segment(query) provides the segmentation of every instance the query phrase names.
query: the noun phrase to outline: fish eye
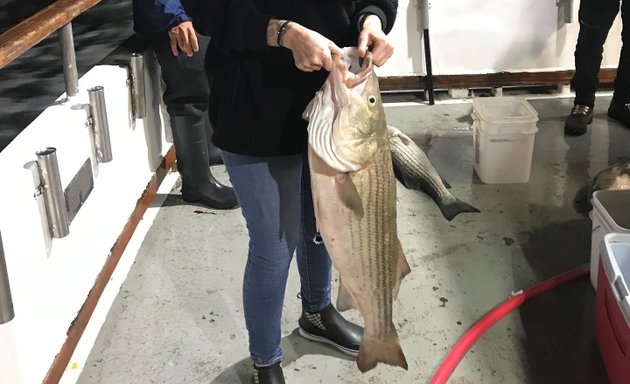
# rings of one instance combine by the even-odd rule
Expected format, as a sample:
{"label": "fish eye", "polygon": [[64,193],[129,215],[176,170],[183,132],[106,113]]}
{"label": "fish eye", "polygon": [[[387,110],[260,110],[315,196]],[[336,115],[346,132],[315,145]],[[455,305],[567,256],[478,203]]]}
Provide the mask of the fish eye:
{"label": "fish eye", "polygon": [[375,96],[370,96],[368,99],[369,103],[373,105],[376,103],[376,99]]}

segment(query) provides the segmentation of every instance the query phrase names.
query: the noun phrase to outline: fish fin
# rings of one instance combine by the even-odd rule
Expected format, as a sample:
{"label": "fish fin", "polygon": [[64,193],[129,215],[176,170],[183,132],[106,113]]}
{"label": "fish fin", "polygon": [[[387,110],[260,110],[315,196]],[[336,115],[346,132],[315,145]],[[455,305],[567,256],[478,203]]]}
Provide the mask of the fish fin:
{"label": "fish fin", "polygon": [[[357,366],[361,372],[365,372],[374,368],[380,362],[394,366],[398,366],[408,370],[408,365],[406,359],[401,347],[397,333],[394,329],[392,334],[384,340],[378,339],[364,335],[363,341],[362,341],[357,359]],[[392,329],[394,327],[392,323]]]}
{"label": "fish fin", "polygon": [[481,212],[477,208],[461,200],[457,199],[455,201],[449,204],[438,204],[439,207],[444,217],[449,221],[453,220],[458,214],[465,212]]}
{"label": "fish fin", "polygon": [[341,276],[339,282],[339,289],[337,299],[337,310],[342,311],[342,312],[351,309],[357,309],[357,305],[355,300],[349,291],[344,285]]}
{"label": "fish fin", "polygon": [[361,219],[364,215],[364,211],[362,206],[362,202],[359,194],[351,178],[347,173],[335,175],[335,182],[337,193],[340,198],[343,205],[359,216]]}
{"label": "fish fin", "polygon": [[398,246],[397,247],[398,273],[396,282],[393,287],[393,298],[396,299],[399,292],[402,279],[412,271],[409,265],[401,245],[399,239],[397,239]]}

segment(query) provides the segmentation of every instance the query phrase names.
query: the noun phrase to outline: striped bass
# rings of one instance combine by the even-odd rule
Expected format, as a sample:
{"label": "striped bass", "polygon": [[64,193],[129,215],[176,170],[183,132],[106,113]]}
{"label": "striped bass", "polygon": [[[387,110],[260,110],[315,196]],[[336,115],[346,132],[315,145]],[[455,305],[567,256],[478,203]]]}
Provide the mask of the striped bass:
{"label": "striped bass", "polygon": [[355,48],[345,48],[343,57],[335,56],[333,68],[326,82],[304,112],[304,118],[309,120],[309,142],[308,155],[315,213],[318,227],[325,245],[340,276],[340,282],[337,306],[339,310],[356,308],[364,317],[364,333],[357,360],[358,368],[364,373],[381,362],[407,369],[407,364],[392,318],[393,302],[397,295],[401,280],[410,270],[397,234],[396,217],[396,182],[391,160],[389,136],[377,78],[373,71],[369,52],[361,66]]}
{"label": "striped bass", "polygon": [[389,130],[391,146],[391,152],[396,178],[408,189],[422,190],[432,197],[440,209],[445,218],[450,221],[459,214],[465,212],[480,212],[477,208],[453,196],[448,189],[450,187],[442,178],[432,164],[427,156],[417,145],[413,140],[396,128],[389,126]]}

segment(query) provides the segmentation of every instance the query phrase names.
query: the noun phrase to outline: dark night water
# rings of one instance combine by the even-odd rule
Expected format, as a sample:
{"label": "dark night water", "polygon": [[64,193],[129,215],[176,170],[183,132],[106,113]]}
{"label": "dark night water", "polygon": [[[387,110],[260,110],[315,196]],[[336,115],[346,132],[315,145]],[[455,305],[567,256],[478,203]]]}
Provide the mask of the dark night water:
{"label": "dark night water", "polygon": [[[57,33],[53,34],[6,67],[0,70],[0,151],[6,147],[16,136],[48,106],[65,91],[61,61],[61,56]],[[73,27],[79,76],[83,75],[122,42],[133,34],[132,11],[131,0],[105,0],[73,20]],[[4,32],[11,27],[54,2],[54,0],[0,0],[0,32]]]}

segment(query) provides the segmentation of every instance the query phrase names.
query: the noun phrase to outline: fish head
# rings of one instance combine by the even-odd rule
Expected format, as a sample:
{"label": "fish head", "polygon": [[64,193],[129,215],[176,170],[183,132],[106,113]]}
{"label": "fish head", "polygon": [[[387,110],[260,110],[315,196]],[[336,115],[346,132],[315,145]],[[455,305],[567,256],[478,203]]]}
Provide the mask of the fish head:
{"label": "fish head", "polygon": [[346,55],[334,59],[337,70],[333,70],[333,83],[332,87],[339,106],[334,123],[333,138],[337,153],[348,162],[356,164],[359,169],[363,167],[373,159],[376,152],[387,137],[385,118],[378,80],[373,70],[372,58],[370,52],[361,60],[356,53],[356,49],[345,48]]}
{"label": "fish head", "polygon": [[369,51],[364,58],[360,58],[356,47],[343,48],[343,55],[333,55],[333,67],[326,81],[303,113],[303,117],[309,121],[309,145],[322,160],[335,170],[341,172],[359,171],[373,160],[378,149],[382,146],[389,146],[387,129],[377,76],[374,73],[371,53]]}

